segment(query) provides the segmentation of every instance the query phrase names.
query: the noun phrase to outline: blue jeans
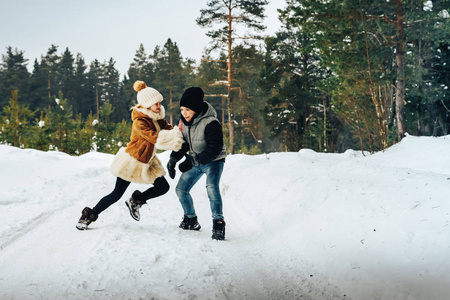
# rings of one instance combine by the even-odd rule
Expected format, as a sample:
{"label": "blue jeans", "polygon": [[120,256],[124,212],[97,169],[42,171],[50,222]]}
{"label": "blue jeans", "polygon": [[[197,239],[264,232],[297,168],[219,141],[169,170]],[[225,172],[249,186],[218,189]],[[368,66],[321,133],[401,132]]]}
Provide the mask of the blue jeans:
{"label": "blue jeans", "polygon": [[222,197],[221,199],[219,184],[224,165],[224,161],[214,161],[204,165],[193,166],[190,170],[182,174],[176,187],[176,193],[182,206],[185,215],[191,218],[196,216],[192,198],[190,194],[190,191],[204,173],[206,175],[206,186],[208,197],[210,201],[210,206],[213,220],[224,219],[222,209]]}

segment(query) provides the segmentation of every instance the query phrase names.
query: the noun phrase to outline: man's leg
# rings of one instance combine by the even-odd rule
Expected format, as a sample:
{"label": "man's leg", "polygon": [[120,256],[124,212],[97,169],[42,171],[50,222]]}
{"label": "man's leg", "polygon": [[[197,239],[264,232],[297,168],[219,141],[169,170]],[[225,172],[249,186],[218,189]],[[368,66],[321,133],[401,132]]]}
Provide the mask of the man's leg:
{"label": "man's leg", "polygon": [[222,208],[223,204],[222,203],[222,198],[220,192],[220,179],[223,171],[224,163],[223,161],[214,161],[205,166],[205,172],[207,177],[206,180],[206,186],[207,192],[210,202],[211,211],[213,220],[224,220]]}
{"label": "man's leg", "polygon": [[194,210],[193,200],[190,194],[190,191],[200,178],[203,174],[199,167],[194,167],[186,172],[182,174],[180,178],[176,187],[176,193],[182,206],[185,215],[190,218],[196,217],[195,208]]}

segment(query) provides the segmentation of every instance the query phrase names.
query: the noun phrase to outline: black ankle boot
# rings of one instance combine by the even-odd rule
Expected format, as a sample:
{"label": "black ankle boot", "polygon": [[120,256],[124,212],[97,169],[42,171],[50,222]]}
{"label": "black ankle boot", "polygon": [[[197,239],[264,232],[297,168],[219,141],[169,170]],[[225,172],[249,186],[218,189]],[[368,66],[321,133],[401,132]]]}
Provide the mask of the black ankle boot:
{"label": "black ankle boot", "polygon": [[197,216],[190,218],[185,215],[184,216],[183,221],[180,223],[179,228],[181,228],[184,230],[196,230],[196,231],[200,230],[201,227],[199,223],[198,224]]}
{"label": "black ankle boot", "polygon": [[225,221],[220,219],[221,220],[213,220],[212,239],[220,240],[224,240],[225,238],[225,225],[226,225]]}

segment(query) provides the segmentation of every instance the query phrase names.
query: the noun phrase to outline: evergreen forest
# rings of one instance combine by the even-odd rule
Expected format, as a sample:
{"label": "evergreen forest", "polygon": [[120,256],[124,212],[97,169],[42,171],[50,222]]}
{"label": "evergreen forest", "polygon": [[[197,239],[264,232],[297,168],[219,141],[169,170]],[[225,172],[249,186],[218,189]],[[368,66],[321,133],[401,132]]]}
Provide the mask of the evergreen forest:
{"label": "evergreen forest", "polygon": [[[0,143],[23,148],[57,151],[78,155],[92,151],[115,153],[128,143],[131,130],[130,108],[137,103],[133,84],[137,79],[143,81],[163,94],[167,120],[176,126],[180,120],[179,101],[184,90],[191,86],[200,86],[205,92],[206,100],[214,106],[222,123],[228,152],[254,154],[284,151],[297,151],[305,147],[320,152],[340,153],[350,149],[373,152],[382,150],[401,140],[407,134],[415,135],[438,136],[450,134],[450,0],[286,0],[286,6],[278,10],[282,26],[273,37],[264,35],[264,11],[267,1],[209,0],[196,18],[198,26],[211,28],[207,35],[212,42],[205,49],[201,62],[182,56],[183,49],[168,37],[167,42],[148,51],[141,43],[126,74],[119,74],[114,59],[87,62],[81,53],[73,53],[56,45],[49,45],[48,51],[32,62],[25,58],[25,50],[10,46],[3,50],[0,66]],[[248,36],[237,35],[244,29]]]}

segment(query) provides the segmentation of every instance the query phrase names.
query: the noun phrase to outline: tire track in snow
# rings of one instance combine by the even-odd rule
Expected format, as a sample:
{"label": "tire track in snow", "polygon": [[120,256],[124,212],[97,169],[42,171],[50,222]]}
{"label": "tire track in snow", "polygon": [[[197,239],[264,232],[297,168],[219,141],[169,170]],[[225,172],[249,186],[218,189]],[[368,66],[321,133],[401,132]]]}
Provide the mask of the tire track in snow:
{"label": "tire track in snow", "polygon": [[0,250],[3,250],[11,244],[25,236],[30,232],[36,229],[40,225],[44,223],[56,210],[52,211],[44,212],[23,223],[17,225],[12,228],[8,228],[4,233],[2,237],[2,241],[0,245]]}
{"label": "tire track in snow", "polygon": [[[91,255],[98,243],[100,232],[93,232],[94,237],[87,240],[88,236],[83,236],[75,227],[76,221],[71,220],[74,211],[74,207],[64,207],[63,210],[59,208],[39,216],[38,221],[39,225],[29,230],[28,229],[8,246],[2,256],[7,263],[0,265],[0,279],[4,285],[2,292],[5,299],[85,299],[87,295],[78,296],[83,288],[82,280],[89,271],[88,267],[84,269],[79,267],[84,265],[85,257]],[[76,287],[75,293],[64,293],[65,286]],[[49,286],[50,292],[44,288]],[[13,251],[18,248],[21,251]]]}
{"label": "tire track in snow", "polygon": [[[6,228],[0,231],[1,236],[0,249],[1,251],[16,241],[22,238],[46,222],[48,218],[55,214],[59,213],[66,208],[67,204],[77,203],[76,199],[85,197],[92,190],[97,186],[96,183],[88,183],[86,188],[80,189],[76,191],[69,192],[72,177],[67,177],[57,181],[53,180],[48,183],[44,183],[42,187],[38,188],[39,182],[29,188],[35,196],[34,201],[30,204],[28,199],[12,203],[15,205],[7,205],[15,210],[9,213],[16,214],[21,214],[22,210],[40,210],[41,212],[34,215],[25,220],[18,215],[16,224],[10,225]],[[59,190],[57,194],[53,195],[52,199],[48,199],[46,192],[46,188],[47,184],[51,184],[51,186],[58,186]],[[81,175],[75,172],[75,176],[79,176]],[[65,199],[67,201],[61,201],[61,199]],[[23,205],[23,203],[28,204],[29,205]],[[69,197],[66,195],[72,195]],[[19,206],[16,204],[22,204]]]}

